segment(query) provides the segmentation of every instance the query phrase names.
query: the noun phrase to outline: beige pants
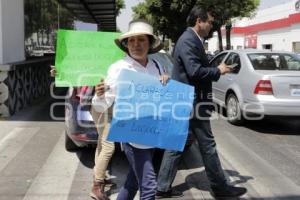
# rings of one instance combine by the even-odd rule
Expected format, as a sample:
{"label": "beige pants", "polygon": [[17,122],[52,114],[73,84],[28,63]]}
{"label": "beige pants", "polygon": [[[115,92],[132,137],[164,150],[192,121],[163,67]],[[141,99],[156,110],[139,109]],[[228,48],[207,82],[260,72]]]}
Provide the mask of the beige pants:
{"label": "beige pants", "polygon": [[94,121],[95,122],[98,134],[98,139],[97,146],[95,154],[95,161],[94,172],[95,180],[98,181],[103,181],[105,178],[107,167],[114,152],[115,148],[114,142],[107,141],[106,138],[107,138],[111,120],[112,116],[112,108],[108,109],[109,110],[104,113],[100,113],[96,112],[92,107],[91,113]]}

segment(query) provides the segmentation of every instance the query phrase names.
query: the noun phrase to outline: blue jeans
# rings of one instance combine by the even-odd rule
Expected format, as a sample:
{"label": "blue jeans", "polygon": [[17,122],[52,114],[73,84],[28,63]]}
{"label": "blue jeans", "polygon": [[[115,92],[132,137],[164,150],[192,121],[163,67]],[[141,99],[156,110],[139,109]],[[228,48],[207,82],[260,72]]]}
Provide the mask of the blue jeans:
{"label": "blue jeans", "polygon": [[123,188],[121,190],[118,195],[117,200],[133,200],[138,190],[140,191],[140,200],[155,200],[155,196],[157,187],[156,177],[153,166],[152,160],[154,149],[139,149],[134,147],[129,144],[125,143],[123,146],[125,153],[129,163],[129,172]]}
{"label": "blue jeans", "polygon": [[[202,156],[203,161],[207,176],[209,180],[212,187],[216,187],[221,188],[227,183],[218,155],[216,148],[216,144],[211,129],[210,120],[203,120],[191,119],[190,122],[190,130],[194,135],[198,142],[199,146],[199,150]],[[182,152],[166,150],[164,154],[157,180],[158,184],[157,190],[160,191],[165,192],[169,191],[174,180],[177,172],[179,162],[181,158]]]}

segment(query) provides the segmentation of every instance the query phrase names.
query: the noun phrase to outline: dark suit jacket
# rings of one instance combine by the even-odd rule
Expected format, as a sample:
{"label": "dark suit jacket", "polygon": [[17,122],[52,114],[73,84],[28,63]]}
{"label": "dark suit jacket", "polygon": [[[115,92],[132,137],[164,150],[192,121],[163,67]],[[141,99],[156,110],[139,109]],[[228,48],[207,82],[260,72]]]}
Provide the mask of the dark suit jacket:
{"label": "dark suit jacket", "polygon": [[[177,42],[173,54],[174,62],[174,66],[172,74],[172,79],[194,86],[196,95],[195,99],[195,103],[204,102],[212,102],[212,81],[217,81],[220,77],[220,72],[218,68],[209,66],[209,62],[206,55],[205,50],[201,41],[190,26],[180,37]],[[207,109],[211,110],[212,106],[202,105],[200,107],[200,114],[205,115]]]}

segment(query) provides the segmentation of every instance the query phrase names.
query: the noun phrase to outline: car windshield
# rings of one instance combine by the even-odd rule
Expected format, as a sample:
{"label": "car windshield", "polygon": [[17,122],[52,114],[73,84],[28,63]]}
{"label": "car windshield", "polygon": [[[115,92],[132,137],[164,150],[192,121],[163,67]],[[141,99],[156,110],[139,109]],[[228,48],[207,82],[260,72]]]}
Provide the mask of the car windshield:
{"label": "car windshield", "polygon": [[250,53],[252,54],[248,54],[248,56],[255,70],[285,70],[300,71],[300,60],[299,56],[291,54],[279,53]]}
{"label": "car windshield", "polygon": [[167,74],[171,74],[173,66],[172,59],[172,58],[169,54],[165,53],[157,52],[159,53],[151,54],[150,53],[149,57],[157,61],[163,66],[167,73]]}

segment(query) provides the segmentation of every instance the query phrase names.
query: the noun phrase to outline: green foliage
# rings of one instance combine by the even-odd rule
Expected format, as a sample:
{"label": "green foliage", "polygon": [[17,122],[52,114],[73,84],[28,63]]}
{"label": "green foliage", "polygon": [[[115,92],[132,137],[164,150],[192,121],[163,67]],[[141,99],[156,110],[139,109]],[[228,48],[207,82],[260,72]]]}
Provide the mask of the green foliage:
{"label": "green foliage", "polygon": [[186,19],[191,8],[196,4],[206,8],[214,6],[216,14],[214,28],[214,30],[218,30],[233,18],[238,17],[246,17],[250,16],[259,4],[259,0],[242,0],[244,1],[236,0],[184,0],[186,1],[178,0],[145,0],[145,2],[139,4],[133,8],[134,13],[134,18],[144,18],[152,23],[156,32],[162,35],[166,35],[166,36],[174,41],[176,41],[181,34],[186,28]]}
{"label": "green foliage", "polygon": [[125,7],[125,5],[124,0],[116,0],[116,16],[119,16],[120,12],[121,14],[121,9],[124,9]]}
{"label": "green foliage", "polygon": [[153,23],[152,20],[152,15],[149,11],[146,3],[145,2],[141,2],[143,3],[140,3],[136,6],[132,8],[133,12],[134,12],[133,17],[133,19],[145,19],[151,23]]}
{"label": "green foliage", "polygon": [[[71,13],[66,9],[62,6],[58,4],[58,0],[24,0],[25,22],[25,37],[27,41],[31,40],[31,45],[54,45],[49,43],[50,41],[54,42],[55,40],[56,34],[55,34],[58,28],[65,29],[74,29],[74,22],[75,18],[72,13]],[[125,8],[124,0],[116,0],[116,15],[119,15],[121,9]],[[32,38],[34,33],[37,35],[35,39]],[[34,43],[37,42],[37,44]]]}
{"label": "green foliage", "polygon": [[180,34],[185,30],[186,26],[185,22],[187,15],[194,4],[196,0],[188,0],[184,1],[178,0],[147,0],[144,2],[139,4],[135,7],[133,9],[134,14],[134,18],[144,18],[150,22],[153,26],[156,33],[161,35],[166,36],[174,41],[176,41]]}
{"label": "green foliage", "polygon": [[[58,9],[58,5],[57,1],[53,0],[24,0],[25,18],[25,38],[27,39],[31,37],[33,33],[37,33],[38,37],[40,35],[49,37],[50,33],[56,31],[58,27],[58,22],[60,27],[60,28],[64,28],[73,29],[74,25],[74,17],[65,9],[60,6],[59,10]],[[58,17],[58,11],[59,11],[59,20]],[[39,42],[39,39],[36,41]]]}

